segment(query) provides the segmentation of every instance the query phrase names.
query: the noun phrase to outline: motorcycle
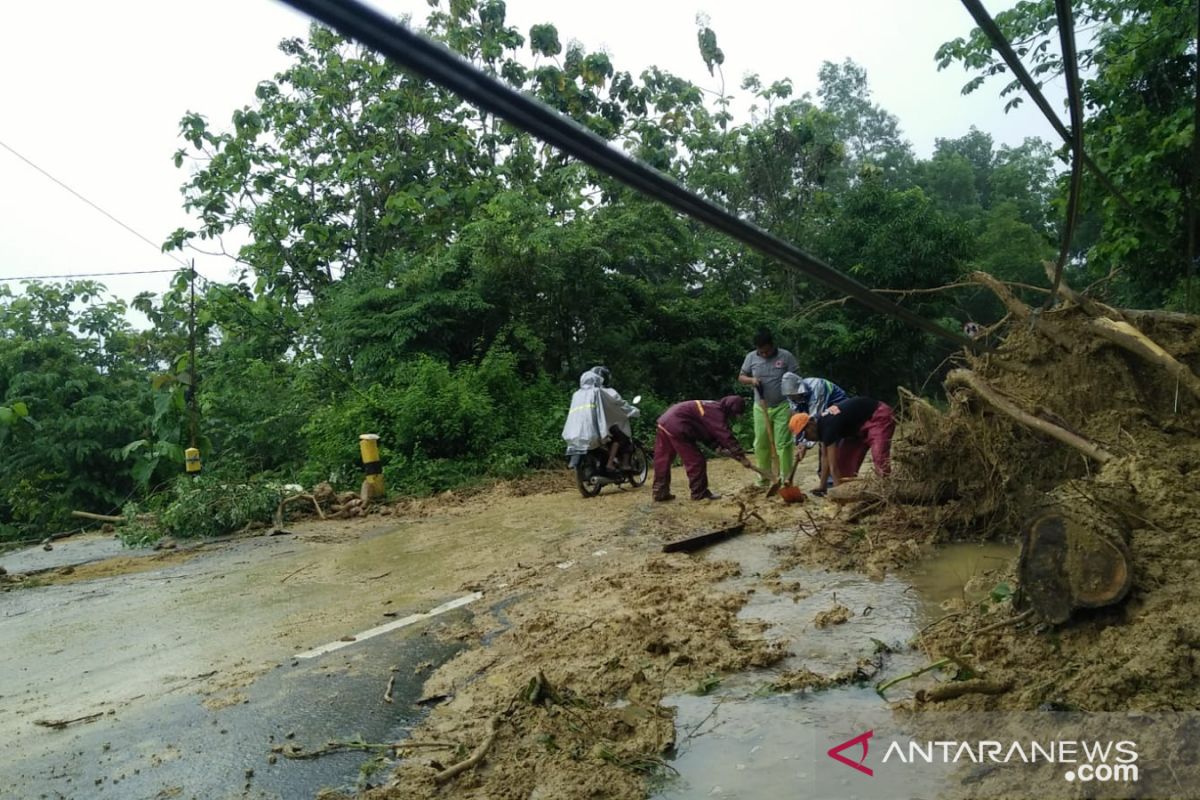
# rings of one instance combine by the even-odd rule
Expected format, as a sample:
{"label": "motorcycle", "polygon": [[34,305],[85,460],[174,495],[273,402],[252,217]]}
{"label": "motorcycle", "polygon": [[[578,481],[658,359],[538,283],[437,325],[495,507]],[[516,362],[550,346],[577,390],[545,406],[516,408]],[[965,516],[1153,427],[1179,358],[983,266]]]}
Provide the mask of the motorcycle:
{"label": "motorcycle", "polygon": [[[609,451],[612,441],[612,436],[606,436],[599,445],[584,452],[567,450],[568,467],[575,471],[578,487],[583,497],[588,498],[598,495],[605,485],[628,485],[639,487],[645,483],[649,472],[649,457],[644,447],[635,437],[631,437],[631,448],[628,457],[628,468],[608,469]],[[634,407],[642,400],[640,395],[632,400]]]}

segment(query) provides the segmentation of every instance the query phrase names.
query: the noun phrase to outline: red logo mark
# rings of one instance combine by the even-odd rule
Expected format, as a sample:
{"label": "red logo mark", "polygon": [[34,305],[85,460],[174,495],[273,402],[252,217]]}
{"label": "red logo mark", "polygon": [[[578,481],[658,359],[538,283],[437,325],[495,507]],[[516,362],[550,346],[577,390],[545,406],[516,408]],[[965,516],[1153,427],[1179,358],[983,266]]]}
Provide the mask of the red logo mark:
{"label": "red logo mark", "polygon": [[[873,776],[873,770],[864,764],[868,755],[869,746],[868,741],[873,735],[873,729],[866,732],[833,747],[826,752],[830,757],[869,776]],[[862,745],[862,757],[856,762],[842,755],[842,751],[857,745]]]}

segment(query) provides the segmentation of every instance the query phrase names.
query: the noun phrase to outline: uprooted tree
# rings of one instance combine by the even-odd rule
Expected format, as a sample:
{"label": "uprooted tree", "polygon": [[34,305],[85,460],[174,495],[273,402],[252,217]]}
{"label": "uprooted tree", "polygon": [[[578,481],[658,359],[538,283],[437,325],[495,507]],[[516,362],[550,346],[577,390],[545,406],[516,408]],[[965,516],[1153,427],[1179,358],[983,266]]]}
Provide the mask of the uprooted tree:
{"label": "uprooted tree", "polygon": [[1049,310],[1032,309],[989,274],[975,273],[972,280],[993,290],[1008,312],[1004,323],[991,333],[990,347],[963,353],[944,381],[949,405],[947,412],[906,394],[911,428],[897,444],[894,479],[860,490],[894,524],[937,527],[950,536],[1009,536],[1020,532],[1019,599],[1046,622],[1063,623],[1078,609],[1102,607],[1122,601],[1132,590],[1151,591],[1164,577],[1159,573],[1174,561],[1172,583],[1194,568],[1191,530],[1200,500],[1200,378],[1200,318],[1179,313],[1114,309],[1061,285],[1059,303]]}

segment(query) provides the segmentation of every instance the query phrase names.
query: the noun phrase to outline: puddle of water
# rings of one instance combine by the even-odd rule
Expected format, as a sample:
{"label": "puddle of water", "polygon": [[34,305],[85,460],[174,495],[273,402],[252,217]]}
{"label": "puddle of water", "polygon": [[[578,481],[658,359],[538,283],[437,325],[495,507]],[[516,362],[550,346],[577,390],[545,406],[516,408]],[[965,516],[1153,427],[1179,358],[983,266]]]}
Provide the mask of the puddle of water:
{"label": "puddle of water", "polygon": [[[677,695],[663,701],[676,708],[677,752],[672,765],[680,773],[654,796],[667,800],[804,796],[823,798],[915,798],[936,796],[947,776],[933,772],[905,779],[904,786],[869,778],[827,757],[827,749],[864,731],[893,723],[889,709],[871,685],[845,686],[822,691],[765,695],[756,691],[782,671],[806,668],[821,674],[838,673],[875,654],[878,640],[895,649],[871,684],[924,667],[927,656],[907,645],[923,625],[942,615],[946,601],[976,600],[988,593],[997,581],[986,573],[1004,567],[1015,555],[1015,547],[1006,545],[953,544],[940,549],[904,575],[873,581],[860,574],[807,569],[790,570],[780,578],[794,593],[777,594],[759,588],[739,616],[769,622],[767,636],[787,639],[791,655],[775,668],[731,677],[709,696]],[[745,537],[713,550],[713,557],[739,561],[744,575],[730,582],[734,589],[752,584],[752,576],[770,570],[774,562],[772,547],[790,542],[791,534],[778,533],[759,537]],[[818,629],[812,618],[838,603],[850,609],[852,617],[844,624]],[[889,699],[900,699],[933,677],[889,689]]]}
{"label": "puddle of water", "polygon": [[944,613],[948,606],[974,603],[983,600],[1002,579],[1001,575],[1017,556],[1018,548],[1015,544],[991,542],[983,543],[969,543],[963,542],[942,546],[931,555],[903,572],[902,578],[911,585],[919,597],[924,601],[926,613],[932,620]]}

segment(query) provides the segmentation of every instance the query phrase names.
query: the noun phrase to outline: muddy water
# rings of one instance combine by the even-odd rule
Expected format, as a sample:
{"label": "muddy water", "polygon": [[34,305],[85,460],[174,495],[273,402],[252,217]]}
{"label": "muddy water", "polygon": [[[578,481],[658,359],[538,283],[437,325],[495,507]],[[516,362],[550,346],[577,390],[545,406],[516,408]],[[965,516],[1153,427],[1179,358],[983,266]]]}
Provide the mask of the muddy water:
{"label": "muddy water", "polygon": [[[997,573],[1016,555],[1014,546],[957,544],[939,549],[906,574],[873,581],[859,574],[806,569],[791,570],[782,577],[787,593],[755,592],[741,616],[771,623],[766,635],[788,639],[791,654],[779,667],[733,677],[704,697],[686,693],[663,701],[676,708],[677,753],[672,765],[680,773],[663,784],[656,797],[666,799],[800,797],[833,798],[914,798],[935,796],[946,777],[933,771],[906,779],[903,786],[867,776],[827,758],[826,750],[864,731],[895,724],[885,702],[873,688],[878,682],[913,671],[929,662],[926,655],[909,644],[920,628],[963,602],[975,602],[986,596],[999,579]],[[852,668],[859,659],[873,657],[882,642],[895,651],[884,657],[882,671],[867,683],[817,691],[777,694],[766,689],[780,672],[804,668],[826,675]],[[779,533],[764,537],[744,538],[713,550],[712,556],[740,561],[745,582],[771,568],[773,546],[790,541],[791,536]],[[844,624],[818,629],[813,616],[840,604],[847,607],[853,616]],[[889,700],[901,699],[937,677],[930,676],[901,684],[888,692]]]}

